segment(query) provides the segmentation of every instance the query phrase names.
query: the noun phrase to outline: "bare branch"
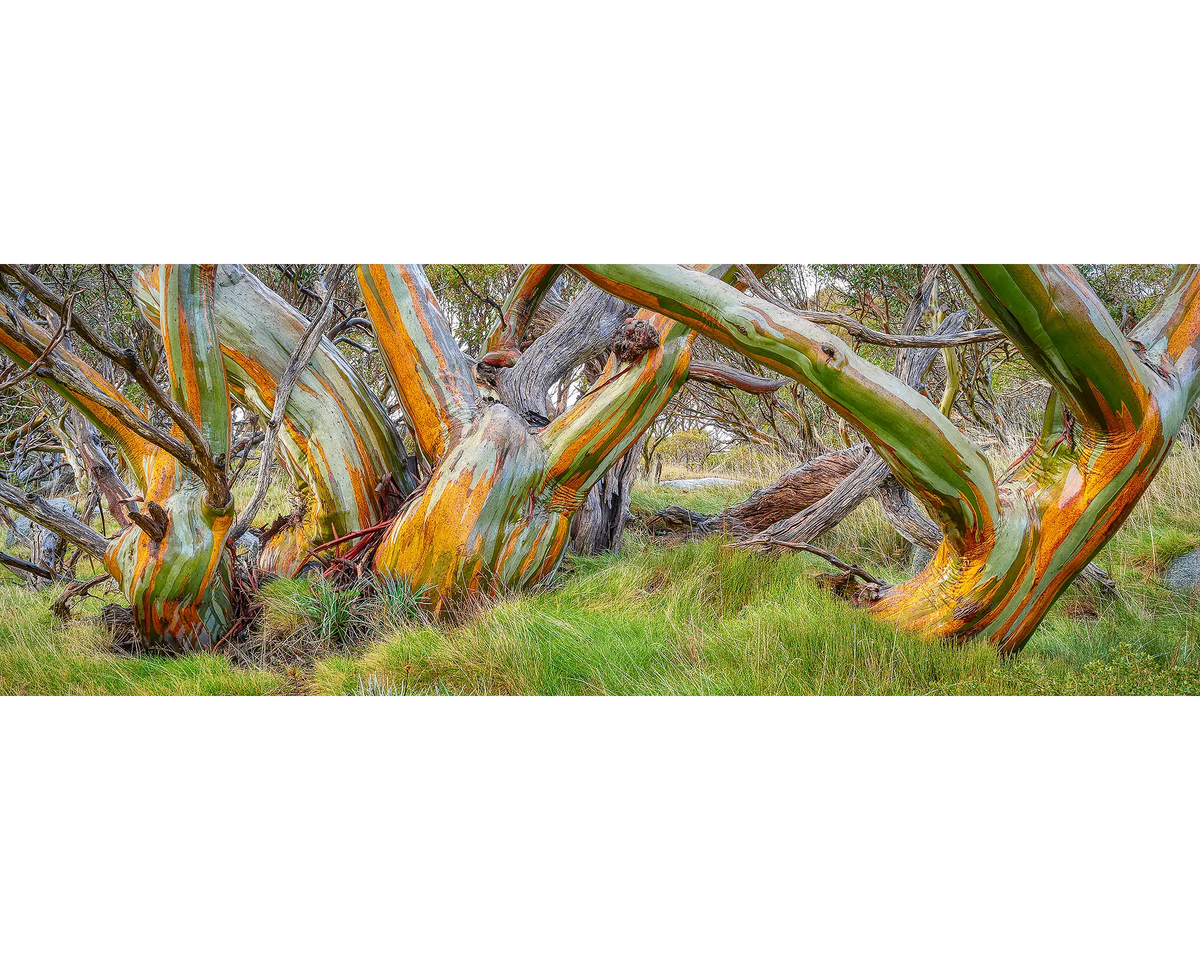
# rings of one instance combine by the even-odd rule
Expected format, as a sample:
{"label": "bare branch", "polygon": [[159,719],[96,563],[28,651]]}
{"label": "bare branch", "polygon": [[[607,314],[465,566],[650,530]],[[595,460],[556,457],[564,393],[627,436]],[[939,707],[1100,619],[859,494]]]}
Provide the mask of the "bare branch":
{"label": "bare branch", "polygon": [[[204,435],[193,420],[157,382],[141,363],[133,349],[121,349],[94,331],[86,321],[86,315],[80,312],[74,316],[73,327],[83,340],[129,375],[170,418],[188,440],[185,445],[155,429],[152,437],[132,422],[125,422],[129,428],[169,453],[193,471],[219,499],[224,484],[222,464],[218,464]],[[4,264],[0,269],[16,279],[40,301],[63,317],[67,309],[68,303],[36,276],[18,264]],[[123,415],[110,408],[120,419]],[[144,419],[142,425],[150,426]]]}
{"label": "bare branch", "polygon": [[787,379],[771,379],[758,376],[723,363],[693,360],[689,364],[688,379],[707,383],[721,388],[736,389],[755,394],[763,394],[772,393],[787,384]]}
{"label": "bare branch", "polygon": [[881,587],[888,586],[886,582],[878,579],[858,566],[841,560],[831,553],[806,542],[769,540],[762,540],[756,538],[743,544],[737,544],[737,546],[784,548],[811,553],[824,559],[832,565],[865,581]]}
{"label": "bare branch", "polygon": [[94,558],[103,561],[109,544],[105,538],[75,518],[67,516],[54,508],[40,496],[25,491],[0,479],[0,503],[27,517],[79,547]]}

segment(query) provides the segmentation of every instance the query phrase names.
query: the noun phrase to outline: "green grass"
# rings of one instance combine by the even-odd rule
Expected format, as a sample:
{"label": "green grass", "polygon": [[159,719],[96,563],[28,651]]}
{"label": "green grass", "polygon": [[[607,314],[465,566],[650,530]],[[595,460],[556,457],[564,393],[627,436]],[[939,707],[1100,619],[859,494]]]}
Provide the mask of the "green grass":
{"label": "green grass", "polygon": [[718,513],[728,506],[741,500],[758,488],[759,484],[747,482],[736,485],[725,485],[689,491],[676,489],[639,480],[634,486],[631,496],[631,511],[635,516],[646,517],[668,506],[678,505],[702,514]]}
{"label": "green grass", "polygon": [[[238,669],[222,656],[195,655],[173,659],[150,657],[120,657],[108,652],[109,643],[102,627],[79,620],[64,625],[53,622],[48,607],[58,592],[56,588],[33,592],[10,583],[0,583],[0,694],[98,695],[103,694],[133,695],[146,694],[194,695],[228,694],[241,695],[284,693],[295,688],[286,673]],[[91,603],[84,612],[95,612],[98,604]]]}
{"label": "green grass", "polygon": [[[713,540],[664,548],[633,532],[618,556],[569,559],[554,589],[503,599],[459,624],[431,624],[418,618],[410,594],[374,598],[366,640],[315,644],[316,656],[288,669],[246,669],[217,656],[129,659],[110,654],[101,628],[81,622],[56,627],[47,612],[54,593],[0,584],[0,693],[249,694],[274,693],[361,694],[1200,694],[1200,652],[1195,598],[1168,592],[1156,579],[1165,561],[1200,542],[1200,455],[1175,456],[1123,529],[1097,558],[1119,582],[1121,600],[1104,600],[1073,586],[1060,600],[1019,657],[1001,661],[987,646],[944,647],[889,628],[816,588],[812,576],[828,568],[811,556],[764,559]],[[827,537],[827,547],[894,581],[905,577],[905,550],[871,502]],[[268,626],[278,634],[334,635],[344,613],[338,601],[304,584],[278,580],[267,590]],[[670,501],[713,513],[754,486],[683,492],[638,485],[635,509],[644,513]]]}
{"label": "green grass", "polygon": [[[716,541],[663,549],[633,537],[618,559],[580,560],[559,590],[503,601],[461,627],[423,625],[397,630],[356,657],[330,657],[317,663],[308,684],[314,693],[355,693],[365,676],[415,692],[427,689],[466,694],[1013,694],[1200,693],[1200,667],[1194,640],[1197,616],[1192,606],[1146,596],[1133,605],[1100,604],[1097,620],[1079,619],[1063,611],[1052,615],[1023,656],[1003,662],[986,646],[947,647],[928,643],[881,624],[813,586],[812,575],[823,568],[805,556],[774,561],[750,555]],[[1091,604],[1097,601],[1078,590],[1072,598]]]}

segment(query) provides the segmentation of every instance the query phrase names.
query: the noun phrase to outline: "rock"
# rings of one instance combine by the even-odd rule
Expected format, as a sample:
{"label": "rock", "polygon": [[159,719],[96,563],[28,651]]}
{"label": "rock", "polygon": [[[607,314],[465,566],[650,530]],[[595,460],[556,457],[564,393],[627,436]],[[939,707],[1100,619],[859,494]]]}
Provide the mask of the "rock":
{"label": "rock", "polygon": [[913,575],[920,573],[928,564],[933,557],[933,553],[924,547],[914,546],[912,551],[910,563],[910,568]]}
{"label": "rock", "polygon": [[[48,505],[59,512],[71,518],[78,518],[78,512],[70,501],[65,498],[55,498],[47,501]],[[22,515],[12,512],[16,529],[21,536],[27,539],[32,535],[34,524],[30,519]],[[13,546],[16,542],[12,528],[6,527],[6,546]]]}
{"label": "rock", "polygon": [[675,489],[688,490],[704,489],[708,487],[738,485],[743,482],[729,478],[713,477],[705,478],[694,478],[662,481],[660,485]]}
{"label": "rock", "polygon": [[1166,567],[1162,576],[1164,583],[1172,590],[1182,593],[1192,593],[1200,590],[1200,548],[1170,561]]}

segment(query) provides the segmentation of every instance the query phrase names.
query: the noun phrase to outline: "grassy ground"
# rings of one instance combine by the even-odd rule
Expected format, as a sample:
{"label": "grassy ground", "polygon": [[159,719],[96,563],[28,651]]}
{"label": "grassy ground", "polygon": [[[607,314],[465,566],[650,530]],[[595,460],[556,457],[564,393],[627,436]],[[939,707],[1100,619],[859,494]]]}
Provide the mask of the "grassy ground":
{"label": "grassy ground", "polygon": [[[665,549],[634,532],[618,556],[568,560],[554,590],[505,599],[452,626],[411,620],[407,608],[374,604],[366,638],[348,643],[336,602],[299,584],[276,584],[268,606],[268,629],[304,638],[307,665],[276,668],[234,667],[224,657],[124,658],[110,654],[101,628],[83,622],[53,626],[47,608],[54,595],[0,582],[0,694],[81,694],[443,693],[462,694],[1039,694],[1200,693],[1196,600],[1161,588],[1156,575],[1167,561],[1200,543],[1200,455],[1185,450],[1174,457],[1122,531],[1098,558],[1121,585],[1121,600],[1107,601],[1074,587],[1060,600],[1020,657],[1001,662],[987,646],[942,647],[884,626],[812,586],[812,575],[827,568],[807,555],[774,560],[748,555],[717,540]],[[905,577],[905,550],[871,503],[834,531],[826,545],[894,581]],[[707,513],[745,495],[752,485],[684,493],[640,485],[635,492],[635,512],[646,512],[673,501]]]}

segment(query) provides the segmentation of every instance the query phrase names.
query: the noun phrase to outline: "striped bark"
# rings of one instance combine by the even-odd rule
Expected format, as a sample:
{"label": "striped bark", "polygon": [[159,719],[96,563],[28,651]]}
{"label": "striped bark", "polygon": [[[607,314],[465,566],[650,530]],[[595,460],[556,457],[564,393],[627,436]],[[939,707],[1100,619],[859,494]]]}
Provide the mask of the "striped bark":
{"label": "striped bark", "polygon": [[[379,489],[389,478],[402,495],[412,490],[402,438],[380,402],[331,342],[324,338],[289,397],[277,451],[299,499],[295,521],[286,523],[266,544],[258,561],[264,571],[290,577],[303,565],[312,548],[384,520],[385,500]],[[220,340],[231,396],[266,422],[272,414],[276,387],[303,335],[309,321],[242,266],[226,263],[217,270],[213,317]],[[157,267],[147,267],[134,275],[134,293],[147,320],[160,327]]]}
{"label": "striped bark", "polygon": [[[107,551],[106,566],[131,604],[136,631],[152,647],[181,652],[212,648],[233,626],[232,556],[226,549],[226,538],[234,517],[234,503],[222,476],[202,477],[187,469],[164,451],[157,451],[149,459],[144,511],[132,514],[135,524],[125,528]],[[230,421],[228,392],[223,363],[212,314],[216,266],[186,264],[160,267],[160,286],[166,354],[172,397],[197,426],[219,467],[229,455]]]}
{"label": "striped bark", "polygon": [[894,586],[854,585],[848,593],[882,618],[941,640],[981,638],[1008,652],[1019,650],[1058,596],[1121,525],[1158,470],[1200,390],[1200,269],[1181,267],[1165,300],[1127,339],[1081,275],[1071,266],[960,266],[957,272],[983,312],[1060,393],[1066,414],[1050,415],[1042,438],[1024,458],[998,480],[985,455],[928,400],[901,381],[857,357],[841,340],[795,311],[749,296],[699,273],[674,266],[588,265],[575,268],[605,291],[673,319],[805,384],[837,413],[860,430],[897,478],[923,505],[945,534],[933,561],[915,578]]}
{"label": "striped bark", "polygon": [[683,326],[645,311],[635,319],[652,331],[655,343],[636,359],[611,360],[591,391],[562,416],[545,426],[533,426],[503,403],[485,402],[478,390],[470,363],[455,343],[421,268],[416,265],[360,265],[359,282],[396,392],[432,470],[427,482],[406,504],[375,553],[375,569],[380,575],[430,587],[435,604],[539,584],[554,574],[567,546],[572,518],[595,483],[628,451],[687,377],[693,335]]}

